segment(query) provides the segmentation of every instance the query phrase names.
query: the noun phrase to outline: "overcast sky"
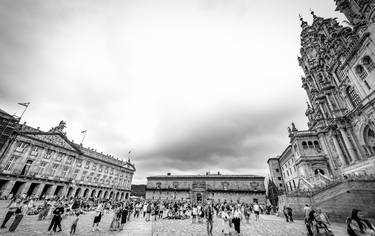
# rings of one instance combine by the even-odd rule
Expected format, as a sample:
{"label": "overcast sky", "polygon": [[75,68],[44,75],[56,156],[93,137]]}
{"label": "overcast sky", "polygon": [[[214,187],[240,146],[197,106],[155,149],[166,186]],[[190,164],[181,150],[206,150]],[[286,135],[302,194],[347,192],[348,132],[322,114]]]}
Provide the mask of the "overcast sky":
{"label": "overcast sky", "polygon": [[84,145],[126,160],[128,151],[133,150],[132,159],[137,169],[133,183],[146,183],[145,177],[170,172],[177,174],[195,174],[220,171],[227,174],[254,174],[267,175],[267,159],[281,153],[289,143],[287,128],[293,120],[299,129],[306,129],[306,98],[300,79],[302,72],[298,66],[300,24],[298,13],[302,14],[307,21],[311,22],[310,7],[318,16],[344,18],[335,9],[334,0],[175,0],[101,1],[65,0],[59,1],[15,0],[1,0],[0,8],[0,108],[10,113],[20,115],[22,109],[16,102],[32,102],[23,119],[30,125],[46,130],[58,124],[60,120],[66,121],[68,137],[80,143],[82,130],[88,130]]}

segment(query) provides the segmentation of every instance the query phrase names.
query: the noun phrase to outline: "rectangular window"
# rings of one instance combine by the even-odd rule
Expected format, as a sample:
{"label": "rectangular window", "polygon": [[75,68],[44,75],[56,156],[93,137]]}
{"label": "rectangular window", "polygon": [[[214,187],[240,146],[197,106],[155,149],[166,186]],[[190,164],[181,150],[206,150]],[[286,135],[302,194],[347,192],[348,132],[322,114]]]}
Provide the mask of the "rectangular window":
{"label": "rectangular window", "polygon": [[279,172],[279,170],[280,169],[276,168],[276,172]]}
{"label": "rectangular window", "polygon": [[84,181],[85,179],[85,177],[87,173],[87,171],[83,171],[82,175],[81,176],[81,181]]}
{"label": "rectangular window", "polygon": [[103,165],[100,165],[98,171],[101,172],[102,172]]}
{"label": "rectangular window", "polygon": [[82,165],[82,160],[76,160],[76,167],[81,167]]}
{"label": "rectangular window", "polygon": [[96,168],[97,164],[95,163],[93,163],[92,168],[92,170],[96,170]]}
{"label": "rectangular window", "polygon": [[108,173],[108,167],[105,167],[105,173]]}
{"label": "rectangular window", "polygon": [[86,161],[85,169],[89,169],[90,165],[90,161]]}
{"label": "rectangular window", "polygon": [[55,155],[55,159],[57,162],[61,162],[63,158],[63,154],[61,153],[57,153],[56,157]]}
{"label": "rectangular window", "polygon": [[49,175],[54,176],[56,175],[56,171],[59,165],[57,164],[53,164],[51,172],[52,173]]}
{"label": "rectangular window", "polygon": [[47,166],[48,162],[42,161],[39,165],[38,175],[42,175],[44,171],[46,166]]}
{"label": "rectangular window", "polygon": [[110,170],[110,174],[113,175],[113,173],[114,169],[112,167]]}
{"label": "rectangular window", "polygon": [[18,142],[15,150],[17,152],[23,153],[28,146],[28,144],[24,142]]}
{"label": "rectangular window", "polygon": [[66,177],[66,175],[69,169],[69,167],[64,167],[62,171],[61,176],[62,178]]}
{"label": "rectangular window", "polygon": [[11,156],[7,163],[6,164],[4,170],[9,171],[11,171],[17,159],[16,156]]}
{"label": "rectangular window", "polygon": [[30,155],[33,156],[38,156],[39,150],[40,148],[37,146],[33,146],[31,149]]}
{"label": "rectangular window", "polygon": [[278,180],[281,180],[283,178],[279,177],[278,176]]}
{"label": "rectangular window", "polygon": [[79,172],[79,169],[75,169],[72,176],[72,179],[76,179]]}
{"label": "rectangular window", "polygon": [[74,159],[74,157],[72,156],[68,156],[65,162],[67,164],[72,164]]}
{"label": "rectangular window", "polygon": [[51,159],[51,157],[52,157],[54,152],[51,150],[47,150],[47,151],[44,157],[46,159]]}

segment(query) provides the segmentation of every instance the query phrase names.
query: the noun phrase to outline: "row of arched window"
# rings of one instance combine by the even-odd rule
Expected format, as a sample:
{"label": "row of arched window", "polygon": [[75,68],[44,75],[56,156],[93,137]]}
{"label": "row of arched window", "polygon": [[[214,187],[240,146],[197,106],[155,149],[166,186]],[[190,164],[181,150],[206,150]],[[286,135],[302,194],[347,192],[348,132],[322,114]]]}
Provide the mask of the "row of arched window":
{"label": "row of arched window", "polygon": [[320,150],[321,148],[319,142],[315,140],[316,141],[311,142],[313,141],[303,141],[302,144],[303,149],[313,148],[318,149]]}

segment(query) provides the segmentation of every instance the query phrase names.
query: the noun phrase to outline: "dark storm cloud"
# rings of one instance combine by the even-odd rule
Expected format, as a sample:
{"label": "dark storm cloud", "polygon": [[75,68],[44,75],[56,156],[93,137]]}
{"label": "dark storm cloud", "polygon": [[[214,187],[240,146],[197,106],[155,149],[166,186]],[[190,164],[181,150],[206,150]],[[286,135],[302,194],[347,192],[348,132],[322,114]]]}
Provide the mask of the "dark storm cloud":
{"label": "dark storm cloud", "polygon": [[[170,140],[162,146],[150,151],[146,153],[138,153],[137,158],[138,165],[152,172],[153,169],[158,169],[184,171],[190,171],[200,169],[214,169],[235,171],[237,169],[255,169],[264,168],[267,158],[271,157],[274,153],[280,153],[284,147],[286,147],[288,141],[286,128],[288,125],[293,114],[297,112],[296,108],[286,106],[281,109],[263,110],[256,111],[236,110],[221,111],[216,114],[205,121],[194,125],[190,128],[190,132],[174,140]],[[173,137],[173,130],[168,131]]]}

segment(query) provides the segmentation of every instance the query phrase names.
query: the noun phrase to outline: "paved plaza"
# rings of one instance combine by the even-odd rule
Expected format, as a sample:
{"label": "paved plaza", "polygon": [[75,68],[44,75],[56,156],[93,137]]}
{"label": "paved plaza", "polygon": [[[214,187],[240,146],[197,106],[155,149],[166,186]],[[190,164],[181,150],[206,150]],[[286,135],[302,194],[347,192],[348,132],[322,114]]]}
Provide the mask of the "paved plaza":
{"label": "paved plaza", "polygon": [[[300,219],[293,223],[286,223],[283,218],[272,215],[261,215],[261,220],[257,222],[253,219],[247,224],[241,221],[241,235],[245,236],[306,236],[306,229],[303,222]],[[154,236],[195,236],[206,235],[206,224],[191,223],[191,220],[161,220],[163,221],[154,222],[152,228]],[[335,235],[347,235],[345,232],[345,226],[342,224],[333,224],[332,228]],[[222,235],[222,223],[221,219],[216,219],[214,222],[214,226],[213,235]]]}
{"label": "paved plaza", "polygon": [[[205,223],[200,224],[196,223],[192,224],[190,219],[186,220],[161,220],[149,222],[145,222],[143,218],[135,219],[131,218],[131,221],[127,223],[123,231],[113,232],[109,231],[109,226],[112,219],[113,213],[105,214],[100,225],[100,232],[91,232],[91,225],[94,215],[93,211],[88,213],[80,216],[77,235],[87,235],[108,236],[112,235],[121,236],[141,236],[145,235],[162,236],[193,236],[206,235],[206,227]],[[265,235],[268,236],[285,236],[289,235],[298,236],[306,236],[306,230],[302,221],[298,220],[294,223],[286,223],[283,218],[267,215],[261,215],[261,219],[258,223],[252,218],[249,224],[242,223],[241,227],[242,235],[255,236]],[[36,216],[25,216],[22,220],[15,233],[11,233],[6,229],[0,229],[0,234],[6,236],[15,235],[23,236],[46,235],[50,220],[38,221]],[[73,217],[67,215],[62,222],[63,232],[55,234],[58,235],[69,235],[69,230]],[[345,224],[333,224],[332,227],[335,235],[345,235]],[[221,219],[215,218],[214,223],[214,235],[221,235],[222,225]],[[6,208],[7,201],[0,201],[0,221],[2,221],[6,212]],[[9,227],[14,218],[7,223],[7,227]]]}

